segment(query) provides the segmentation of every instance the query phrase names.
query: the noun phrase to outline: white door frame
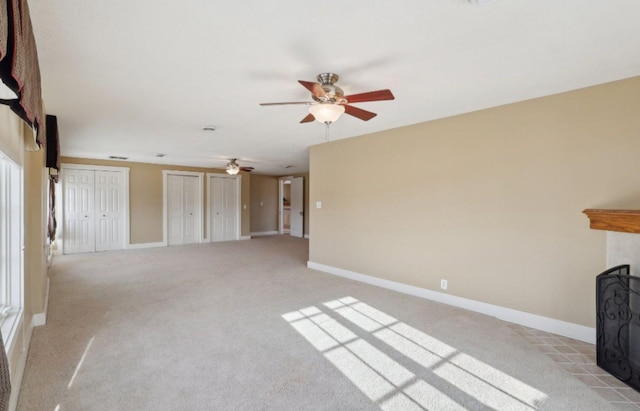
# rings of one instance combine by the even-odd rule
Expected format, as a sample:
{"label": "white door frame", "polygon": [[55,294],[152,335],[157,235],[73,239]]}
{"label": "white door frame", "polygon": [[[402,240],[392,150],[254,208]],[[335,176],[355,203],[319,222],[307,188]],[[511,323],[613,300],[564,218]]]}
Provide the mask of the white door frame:
{"label": "white door frame", "polygon": [[167,187],[168,183],[168,175],[194,176],[198,178],[198,206],[196,220],[197,221],[198,243],[202,243],[204,241],[203,230],[203,196],[204,172],[192,172],[176,170],[162,170],[163,176],[163,239],[162,246],[168,246],[168,191]]}
{"label": "white door frame", "polygon": [[124,191],[123,195],[124,207],[124,241],[123,248],[126,249],[130,247],[130,213],[129,190],[129,181],[130,167],[122,167],[95,165],[79,164],[62,163],[60,170],[60,190],[56,190],[56,211],[61,214],[55,218],[58,220],[57,228],[56,241],[59,248],[58,252],[64,255],[64,228],[65,214],[64,216],[65,200],[64,196],[65,190],[65,170],[80,170],[103,171],[118,171],[123,172],[124,178]]}
{"label": "white door frame", "polygon": [[[285,234],[284,229],[284,221],[283,217],[284,207],[283,201],[284,189],[284,182],[287,180],[292,180],[295,178],[303,178],[303,212],[305,209],[305,186],[306,182],[304,176],[291,176],[285,176],[279,177],[278,190],[278,232],[280,235]],[[308,238],[308,235],[304,235],[304,229],[307,227],[304,227],[304,215],[303,217],[303,238]]]}
{"label": "white door frame", "polygon": [[[291,179],[290,224],[289,234],[294,237],[304,238],[304,230],[305,198],[304,194],[305,180],[303,176],[295,176]],[[297,191],[299,191],[299,195],[293,194]],[[299,209],[294,208],[294,206],[299,206]],[[299,225],[299,236],[297,229]],[[294,221],[300,224],[294,224]],[[295,225],[296,230],[293,229]]]}
{"label": "white door frame", "polygon": [[207,189],[207,205],[206,209],[207,217],[207,241],[212,243],[213,221],[211,217],[213,204],[211,188],[212,179],[217,177],[231,179],[235,180],[236,184],[236,240],[240,240],[241,236],[241,216],[242,212],[241,201],[241,189],[242,175],[230,175],[226,173],[206,173]]}
{"label": "white door frame", "polygon": [[284,188],[284,181],[289,180],[293,178],[293,176],[285,176],[279,177],[278,190],[278,232],[280,235],[284,234],[284,225],[283,216],[284,206],[283,202]]}

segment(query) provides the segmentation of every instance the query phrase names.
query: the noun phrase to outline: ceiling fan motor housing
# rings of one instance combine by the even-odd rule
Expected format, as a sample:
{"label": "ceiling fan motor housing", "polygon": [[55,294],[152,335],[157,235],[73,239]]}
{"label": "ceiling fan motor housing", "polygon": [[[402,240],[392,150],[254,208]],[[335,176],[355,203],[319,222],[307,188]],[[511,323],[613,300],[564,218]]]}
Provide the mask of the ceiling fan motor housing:
{"label": "ceiling fan motor housing", "polygon": [[332,85],[336,82],[338,81],[339,77],[337,74],[333,73],[322,73],[317,76],[317,81],[322,85]]}
{"label": "ceiling fan motor housing", "polygon": [[312,96],[314,100],[323,103],[346,103],[346,99],[344,99],[344,93],[342,89],[333,84],[338,81],[339,77],[336,73],[322,73],[317,76],[318,83],[319,82],[326,95],[327,96],[321,97]]}

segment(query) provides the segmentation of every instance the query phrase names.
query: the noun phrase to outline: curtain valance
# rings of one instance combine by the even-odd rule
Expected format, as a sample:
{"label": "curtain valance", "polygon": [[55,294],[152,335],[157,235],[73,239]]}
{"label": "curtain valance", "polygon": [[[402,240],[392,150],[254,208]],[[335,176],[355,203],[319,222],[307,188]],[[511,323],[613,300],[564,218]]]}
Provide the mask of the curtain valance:
{"label": "curtain valance", "polygon": [[41,79],[35,40],[32,29],[27,0],[0,0],[0,103],[9,105],[16,114],[36,130],[36,143],[41,146],[45,143],[46,135],[46,123],[41,93]]}

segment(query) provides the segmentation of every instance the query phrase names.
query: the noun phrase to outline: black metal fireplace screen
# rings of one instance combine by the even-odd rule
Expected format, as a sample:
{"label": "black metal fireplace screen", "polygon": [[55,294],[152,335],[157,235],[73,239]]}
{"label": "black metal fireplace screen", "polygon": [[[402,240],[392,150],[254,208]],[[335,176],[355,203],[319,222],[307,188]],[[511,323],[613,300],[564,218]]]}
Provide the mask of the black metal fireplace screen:
{"label": "black metal fireplace screen", "polygon": [[629,265],[620,265],[604,272],[596,277],[597,339],[597,365],[638,391],[640,390],[640,277],[629,275]]}

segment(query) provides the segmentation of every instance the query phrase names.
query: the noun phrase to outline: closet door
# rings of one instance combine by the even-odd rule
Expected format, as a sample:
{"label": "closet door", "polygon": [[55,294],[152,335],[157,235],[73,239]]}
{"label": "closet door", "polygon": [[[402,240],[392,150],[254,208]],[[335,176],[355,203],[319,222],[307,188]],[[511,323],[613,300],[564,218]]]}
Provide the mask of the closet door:
{"label": "closet door", "polygon": [[220,176],[218,177],[211,177],[209,186],[211,213],[209,220],[211,222],[210,229],[211,241],[227,241],[239,239],[239,230],[238,226],[239,218],[239,187],[238,179],[234,177],[228,177]]}
{"label": "closet door", "polygon": [[120,249],[124,249],[124,195],[123,191],[124,183],[124,177],[122,172],[114,171],[95,171],[95,191],[96,251],[100,251]]}
{"label": "closet door", "polygon": [[199,232],[198,225],[200,209],[199,200],[199,179],[195,176],[169,174],[167,177],[167,213],[168,245],[177,245],[195,243],[199,242]]}
{"label": "closet door", "polygon": [[176,175],[167,175],[167,188],[168,192],[167,196],[168,218],[167,224],[168,230],[168,245],[176,245],[183,244],[183,238],[182,238],[184,218],[183,213],[182,176]]}
{"label": "closet door", "polygon": [[64,212],[64,250],[65,254],[88,252],[95,252],[94,202],[94,170],[67,169],[64,173],[64,199],[65,203]]}
{"label": "closet door", "polygon": [[122,171],[95,170],[88,168],[63,168],[62,177],[64,219],[63,226],[63,252],[67,254],[123,249],[126,244],[126,235],[125,220],[127,203],[126,198],[126,179],[129,174]]}
{"label": "closet door", "polygon": [[225,178],[214,177],[210,179],[210,184],[209,191],[210,195],[211,213],[210,218],[211,224],[210,229],[211,241],[215,242],[224,241],[225,234],[224,233],[224,182]]}
{"label": "closet door", "polygon": [[223,214],[224,240],[226,241],[239,239],[239,233],[237,232],[238,224],[238,214],[239,210],[238,197],[238,187],[237,180],[235,179],[226,178],[224,182],[224,205]]}
{"label": "closet door", "polygon": [[200,230],[198,228],[199,214],[200,210],[199,197],[199,179],[195,176],[183,176],[183,211],[184,217],[183,230],[183,244],[187,244],[198,243]]}

